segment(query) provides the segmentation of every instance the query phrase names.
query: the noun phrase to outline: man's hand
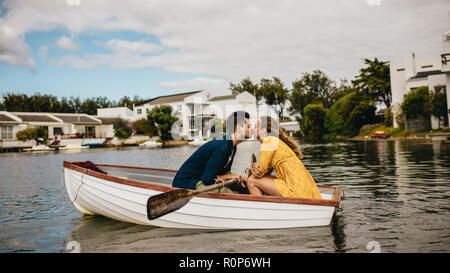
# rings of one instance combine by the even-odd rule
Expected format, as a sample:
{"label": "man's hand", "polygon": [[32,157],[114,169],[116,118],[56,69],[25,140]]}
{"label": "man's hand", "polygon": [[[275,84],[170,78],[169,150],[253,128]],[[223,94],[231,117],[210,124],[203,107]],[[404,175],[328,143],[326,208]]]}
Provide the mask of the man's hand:
{"label": "man's hand", "polygon": [[228,174],[221,175],[217,175],[217,179],[228,180],[233,179],[237,179],[240,184],[243,180],[243,177],[239,175],[231,173],[226,173]]}

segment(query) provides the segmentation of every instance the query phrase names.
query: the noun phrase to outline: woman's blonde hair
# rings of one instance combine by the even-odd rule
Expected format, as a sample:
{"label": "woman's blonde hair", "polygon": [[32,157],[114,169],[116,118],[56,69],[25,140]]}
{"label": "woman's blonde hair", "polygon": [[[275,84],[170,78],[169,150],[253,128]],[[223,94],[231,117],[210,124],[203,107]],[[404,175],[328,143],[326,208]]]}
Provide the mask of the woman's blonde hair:
{"label": "woman's blonde hair", "polygon": [[278,122],[274,119],[269,116],[264,116],[260,118],[260,123],[259,127],[262,128],[266,129],[267,133],[267,135],[275,136],[277,137],[290,147],[299,159],[303,159],[303,155],[300,149],[293,140],[291,140],[289,136],[278,126]]}

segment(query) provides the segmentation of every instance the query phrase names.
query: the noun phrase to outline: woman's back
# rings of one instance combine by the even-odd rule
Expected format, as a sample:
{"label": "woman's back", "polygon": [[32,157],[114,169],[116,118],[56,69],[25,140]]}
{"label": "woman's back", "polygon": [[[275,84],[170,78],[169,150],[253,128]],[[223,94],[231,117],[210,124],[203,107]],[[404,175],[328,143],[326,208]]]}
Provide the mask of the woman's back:
{"label": "woman's back", "polygon": [[262,142],[259,161],[262,171],[265,172],[269,169],[276,169],[276,177],[275,182],[278,192],[283,196],[304,198],[321,199],[320,192],[313,178],[306,169],[301,161],[290,147],[280,139],[274,136],[267,136]]}

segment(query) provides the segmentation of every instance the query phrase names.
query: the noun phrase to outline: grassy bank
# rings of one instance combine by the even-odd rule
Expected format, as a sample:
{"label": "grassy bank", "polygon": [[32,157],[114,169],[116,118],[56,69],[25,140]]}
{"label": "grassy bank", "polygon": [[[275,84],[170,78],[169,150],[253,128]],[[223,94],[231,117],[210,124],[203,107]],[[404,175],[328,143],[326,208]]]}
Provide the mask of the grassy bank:
{"label": "grassy bank", "polygon": [[442,129],[430,130],[426,131],[408,132],[399,128],[389,127],[384,126],[386,125],[379,125],[373,127],[362,130],[358,136],[354,137],[354,139],[365,139],[369,138],[374,135],[376,131],[383,131],[393,139],[404,138],[402,139],[409,138],[413,138],[415,139],[423,135],[423,136],[431,134],[450,134],[450,128]]}

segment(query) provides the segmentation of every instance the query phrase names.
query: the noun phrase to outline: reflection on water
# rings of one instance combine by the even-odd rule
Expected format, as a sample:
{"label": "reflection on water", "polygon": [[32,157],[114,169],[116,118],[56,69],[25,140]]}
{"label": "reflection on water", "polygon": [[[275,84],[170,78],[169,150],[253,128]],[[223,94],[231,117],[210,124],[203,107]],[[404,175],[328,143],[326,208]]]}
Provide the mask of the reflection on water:
{"label": "reflection on water", "polygon": [[[157,228],[124,223],[98,216],[90,217],[84,216],[75,209],[68,198],[62,180],[62,160],[89,160],[99,163],[142,166],[170,169],[177,169],[196,148],[187,145],[182,147],[146,149],[136,148],[87,150],[76,153],[57,152],[45,153],[14,153],[0,154],[1,177],[0,184],[0,252],[64,252],[69,242],[78,242],[81,252],[368,252],[368,242],[379,242],[381,252],[450,252],[450,205],[448,201],[450,190],[450,146],[438,142],[416,141],[365,141],[360,142],[340,142],[324,144],[300,144],[304,155],[303,162],[318,184],[341,186],[345,192],[344,208],[334,218],[330,226],[276,230],[212,231]],[[251,152],[258,152],[259,142],[248,142],[239,145],[232,171],[243,175],[250,162]]]}

